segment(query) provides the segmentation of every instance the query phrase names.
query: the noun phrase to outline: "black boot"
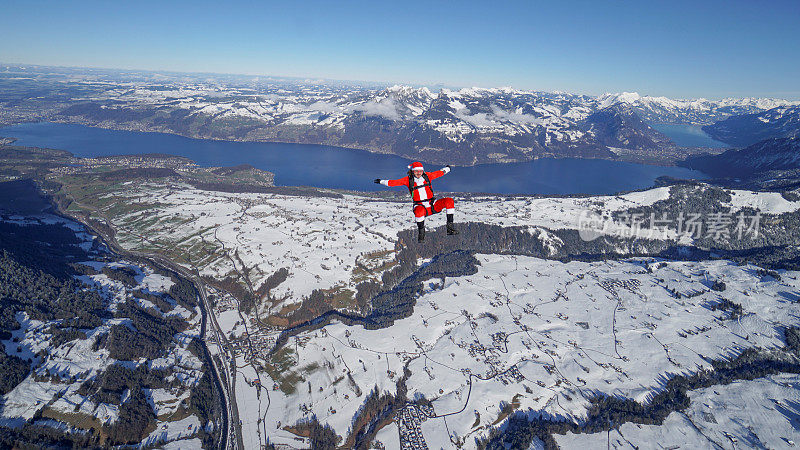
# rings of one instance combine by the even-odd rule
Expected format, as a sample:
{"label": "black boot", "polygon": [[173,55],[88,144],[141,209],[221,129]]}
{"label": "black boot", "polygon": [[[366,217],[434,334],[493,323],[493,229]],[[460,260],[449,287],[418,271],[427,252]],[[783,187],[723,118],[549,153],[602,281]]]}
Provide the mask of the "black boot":
{"label": "black boot", "polygon": [[423,242],[425,238],[425,230],[424,221],[420,221],[422,222],[417,222],[418,228],[418,242]]}
{"label": "black boot", "polygon": [[447,226],[446,224],[447,235],[455,235],[459,234],[459,231],[454,228],[453,221],[453,214],[447,214]]}

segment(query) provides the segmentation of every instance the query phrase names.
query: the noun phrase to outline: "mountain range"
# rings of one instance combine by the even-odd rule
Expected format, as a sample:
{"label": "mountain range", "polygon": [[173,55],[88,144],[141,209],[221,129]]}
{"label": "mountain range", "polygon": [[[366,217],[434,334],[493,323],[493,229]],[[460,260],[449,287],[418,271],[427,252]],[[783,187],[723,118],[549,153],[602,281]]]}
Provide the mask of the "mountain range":
{"label": "mountain range", "polygon": [[704,126],[703,130],[711,136],[736,147],[745,147],[766,139],[800,136],[800,106],[783,106],[756,113],[733,116],[710,125]]}
{"label": "mountain range", "polygon": [[661,96],[641,96],[637,93],[605,94],[598,97],[599,105],[606,106],[617,103],[623,103],[631,105],[644,120],[651,123],[681,123],[699,125],[706,125],[738,115],[759,113],[776,108],[799,105],[800,102],[768,98],[727,98],[720,100],[695,99],[683,100],[676,100]]}
{"label": "mountain range", "polygon": [[[511,88],[485,88],[443,89],[436,93],[425,87],[400,86],[382,87],[250,78],[216,78],[209,76],[173,76],[94,73],[80,77],[73,71],[60,73],[54,68],[8,68],[0,74],[0,123],[47,120],[129,130],[167,132],[196,138],[324,144],[394,154],[423,161],[467,165],[524,161],[545,157],[605,158],[669,165],[703,149],[682,149],[650,125],[661,123],[704,125],[711,136],[733,145],[752,140],[724,124],[728,121],[758,121],[761,115],[798,110],[800,102],[775,99],[678,100],[627,93],[593,96],[556,92],[523,91]],[[753,122],[751,137],[774,137],[771,129],[756,131],[758,123]],[[783,128],[797,130],[796,120]]]}

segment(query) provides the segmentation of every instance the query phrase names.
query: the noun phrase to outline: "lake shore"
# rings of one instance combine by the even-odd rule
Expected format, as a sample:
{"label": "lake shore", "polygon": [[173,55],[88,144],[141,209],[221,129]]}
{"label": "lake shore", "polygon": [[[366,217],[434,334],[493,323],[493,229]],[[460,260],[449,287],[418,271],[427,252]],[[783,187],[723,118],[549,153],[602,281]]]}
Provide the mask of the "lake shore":
{"label": "lake shore", "polygon": [[[38,122],[0,128],[0,134],[17,139],[16,145],[64,149],[82,157],[108,156],[126,154],[161,153],[187,157],[202,166],[231,166],[246,164],[275,173],[275,184],[282,186],[305,186],[362,191],[379,191],[384,189],[371,183],[374,178],[392,179],[404,176],[409,160],[398,156],[351,149],[313,144],[260,143],[210,140],[186,138],[172,134],[111,130],[81,125]],[[451,174],[436,181],[435,186],[439,191],[476,193],[561,195],[582,194],[609,194],[652,187],[658,178],[664,176],[681,179],[707,179],[701,172],[673,166],[658,166],[600,159],[557,158],[543,158],[521,163],[501,163],[455,168]],[[427,165],[426,170],[437,170],[439,166]]]}

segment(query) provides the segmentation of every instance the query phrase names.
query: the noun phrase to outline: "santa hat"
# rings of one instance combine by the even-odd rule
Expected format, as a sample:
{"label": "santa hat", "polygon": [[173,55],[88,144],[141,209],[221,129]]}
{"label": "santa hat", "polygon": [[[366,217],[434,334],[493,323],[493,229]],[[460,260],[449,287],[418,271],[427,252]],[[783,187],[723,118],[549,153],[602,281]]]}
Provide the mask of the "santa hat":
{"label": "santa hat", "polygon": [[407,167],[411,170],[424,170],[421,162],[415,162],[410,165]]}

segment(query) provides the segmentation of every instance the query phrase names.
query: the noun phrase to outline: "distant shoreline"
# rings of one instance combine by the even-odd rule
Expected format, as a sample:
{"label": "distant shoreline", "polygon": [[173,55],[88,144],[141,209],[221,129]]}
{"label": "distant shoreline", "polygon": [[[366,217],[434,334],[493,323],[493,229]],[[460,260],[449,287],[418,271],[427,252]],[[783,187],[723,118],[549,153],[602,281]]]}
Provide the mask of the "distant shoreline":
{"label": "distant shoreline", "polygon": [[[369,152],[365,150],[312,144],[256,142],[190,138],[173,133],[145,132],[58,122],[31,122],[17,126],[29,131],[15,132],[8,128],[0,128],[0,133],[17,137],[16,145],[64,150],[81,157],[101,157],[161,153],[186,158],[203,167],[226,167],[249,164],[259,169],[275,173],[275,186],[299,186],[367,192],[385,191],[371,182],[375,178],[394,178],[403,175],[410,160],[396,155]],[[487,164],[461,167],[435,183],[437,192],[486,193],[490,195],[542,195],[546,196],[583,195],[605,195],[651,188],[663,184],[659,179],[664,177],[679,180],[702,180],[708,177],[701,172],[674,166],[660,166],[597,158],[539,158],[528,162]],[[438,165],[426,163],[430,171],[438,169]]]}
{"label": "distant shoreline", "polygon": [[[55,118],[48,118],[43,120],[33,121],[20,121],[0,124],[0,139],[14,139],[7,144],[18,141],[15,137],[3,135],[3,130],[10,127],[27,124],[51,123],[69,125],[77,125],[104,130],[122,131],[155,134],[166,134],[193,140],[238,143],[255,143],[297,145],[327,147],[350,150],[358,150],[377,155],[389,155],[434,165],[441,163],[420,158],[412,158],[394,153],[381,148],[356,145],[319,143],[271,139],[236,139],[208,136],[190,135],[166,128],[160,129],[154,129],[150,127],[139,128],[115,123],[97,123],[82,120],[72,121]],[[477,167],[498,164],[511,164],[550,159],[557,160],[569,159],[600,160],[621,162],[660,167],[680,167],[679,163],[681,159],[672,158],[663,160],[639,159],[623,156],[619,158],[610,158],[572,155],[568,156],[561,156],[554,154],[546,156],[536,156],[527,160],[505,160],[494,162],[484,162],[469,164],[449,163],[456,167]],[[687,152],[685,156],[696,154],[712,154],[719,153],[722,148],[704,147],[678,146],[677,149]],[[692,125],[688,124],[670,123],[666,125]]]}

